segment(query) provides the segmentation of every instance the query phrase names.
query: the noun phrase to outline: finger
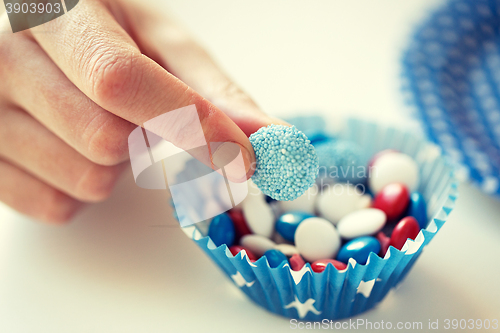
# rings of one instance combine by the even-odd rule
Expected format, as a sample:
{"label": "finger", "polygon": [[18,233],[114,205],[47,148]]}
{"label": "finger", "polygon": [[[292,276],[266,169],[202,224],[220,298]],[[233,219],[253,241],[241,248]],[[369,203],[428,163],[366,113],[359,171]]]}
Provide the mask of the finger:
{"label": "finger", "polygon": [[65,143],[33,118],[22,111],[11,109],[3,109],[0,115],[0,122],[9,126],[0,126],[0,155],[2,159],[7,160],[13,164],[38,178],[47,184],[79,200],[92,202],[101,201],[109,197],[124,165],[111,166],[107,167],[95,164],[87,159]]}
{"label": "finger", "polygon": [[63,193],[46,184],[24,171],[4,160],[0,159],[0,190],[0,202],[3,202],[14,209],[22,213],[40,220],[53,223],[61,223],[69,221],[82,206],[83,204]]}
{"label": "finger", "polygon": [[[90,0],[81,3],[66,15],[42,25],[45,33],[37,33],[39,28],[32,29],[34,37],[53,60],[76,86],[101,107],[135,124],[142,124],[169,111],[195,104],[206,142],[233,142],[240,146],[245,164],[246,179],[252,172],[249,168],[255,160],[253,150],[247,136],[226,115],[184,83],[150,59],[140,53],[138,47],[114,19],[101,2]],[[194,148],[192,139],[183,129],[179,129],[175,123],[166,123],[159,127],[156,134],[186,150]],[[203,161],[210,165],[213,161]],[[233,175],[238,179],[242,175]]]}
{"label": "finger", "polygon": [[145,54],[153,56],[158,62],[172,73],[230,116],[243,131],[248,135],[255,132],[261,127],[274,123],[289,125],[285,121],[266,115],[252,99],[225,74],[209,55],[179,24],[170,18],[149,11],[137,5],[131,5],[125,7],[128,26],[136,41]]}
{"label": "finger", "polygon": [[21,34],[0,35],[0,46],[1,62],[8,66],[0,66],[0,75],[3,79],[0,83],[0,95],[20,106],[64,141],[83,155],[95,163],[106,165],[115,165],[128,159],[127,139],[129,134],[137,126],[103,109],[87,97],[72,83],[68,79],[39,46],[36,42],[27,38]]}

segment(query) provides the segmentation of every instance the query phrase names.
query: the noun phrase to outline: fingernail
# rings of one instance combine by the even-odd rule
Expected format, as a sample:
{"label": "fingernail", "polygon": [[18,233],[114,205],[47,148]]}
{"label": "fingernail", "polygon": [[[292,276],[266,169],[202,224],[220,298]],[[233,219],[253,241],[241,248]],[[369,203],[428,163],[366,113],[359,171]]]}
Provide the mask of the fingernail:
{"label": "fingernail", "polygon": [[220,168],[224,176],[233,182],[243,182],[247,180],[247,174],[249,171],[252,164],[251,159],[251,155],[247,149],[238,144],[230,142],[225,142],[218,146],[212,155],[212,162],[216,168]]}

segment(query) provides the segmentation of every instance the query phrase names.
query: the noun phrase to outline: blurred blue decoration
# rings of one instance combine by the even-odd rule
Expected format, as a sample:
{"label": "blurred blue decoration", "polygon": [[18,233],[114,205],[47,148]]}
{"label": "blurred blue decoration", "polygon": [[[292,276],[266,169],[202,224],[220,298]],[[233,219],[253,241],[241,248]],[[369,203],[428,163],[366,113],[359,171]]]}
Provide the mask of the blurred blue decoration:
{"label": "blurred blue decoration", "polygon": [[450,1],[431,16],[416,32],[410,45],[403,58],[404,85],[403,90],[408,103],[413,106],[424,127],[427,134],[432,140],[442,146],[447,155],[461,166],[460,170],[463,177],[468,177],[485,192],[500,197],[500,38],[500,0],[462,0]]}

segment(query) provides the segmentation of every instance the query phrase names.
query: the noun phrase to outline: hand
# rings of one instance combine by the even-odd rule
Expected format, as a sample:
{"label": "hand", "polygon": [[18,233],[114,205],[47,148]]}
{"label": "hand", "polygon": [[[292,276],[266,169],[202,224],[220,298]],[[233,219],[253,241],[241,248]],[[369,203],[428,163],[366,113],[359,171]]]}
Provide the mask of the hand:
{"label": "hand", "polygon": [[[84,202],[102,201],[109,196],[121,172],[128,163],[127,137],[133,129],[160,114],[192,104],[196,105],[207,142],[233,142],[238,144],[242,151],[248,178],[252,172],[250,165],[256,160],[247,136],[263,126],[281,121],[269,117],[221,72],[203,49],[185,32],[170,19],[149,12],[131,3],[115,0],[85,0],[65,15],[28,31],[0,34],[0,160],[0,201],[23,213],[44,221],[61,222],[68,221]],[[0,31],[9,31],[8,19],[5,13],[0,19]],[[182,146],[182,136],[172,140],[177,146]]]}

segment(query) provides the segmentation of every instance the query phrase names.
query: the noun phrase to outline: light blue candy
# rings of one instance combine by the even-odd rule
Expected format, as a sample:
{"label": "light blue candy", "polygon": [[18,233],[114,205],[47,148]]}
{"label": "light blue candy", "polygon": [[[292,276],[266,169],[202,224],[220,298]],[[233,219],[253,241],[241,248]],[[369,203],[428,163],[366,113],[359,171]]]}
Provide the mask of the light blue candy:
{"label": "light blue candy", "polygon": [[225,244],[229,247],[233,245],[235,238],[235,229],[232,221],[230,217],[225,213],[223,213],[213,218],[209,226],[208,235],[212,240],[216,246],[221,246],[219,245]]}
{"label": "light blue candy", "polygon": [[358,183],[363,182],[365,174],[364,164],[362,160],[362,148],[357,144],[353,142],[344,140],[328,140],[315,144],[316,151],[319,161],[320,170],[319,173],[319,177],[323,179],[328,178],[333,178],[334,181]]}
{"label": "light blue candy", "polygon": [[309,115],[307,116],[297,116],[285,119],[287,122],[298,127],[300,131],[301,131],[313,142],[319,139],[327,136],[325,132],[326,128],[326,122],[324,118],[320,115]]}
{"label": "light blue candy", "polygon": [[290,127],[282,125],[270,125],[261,128],[256,132],[251,135],[249,139],[254,149],[257,163],[255,172],[252,179],[262,192],[274,199],[284,201],[294,200],[300,196],[313,185],[318,174],[318,159],[314,148],[306,136],[294,127]]}
{"label": "light blue candy", "polygon": [[280,216],[276,222],[276,231],[285,239],[293,242],[294,238],[295,232],[299,224],[304,220],[311,217],[314,217],[314,215],[308,213],[298,212],[292,212],[286,213]]}
{"label": "light blue candy", "polygon": [[406,215],[412,216],[417,220],[421,229],[424,229],[427,225],[427,212],[426,203],[424,197],[418,192],[413,192],[410,197],[410,201],[408,209],[408,214]]}
{"label": "light blue candy", "polygon": [[379,242],[376,238],[369,236],[362,237],[356,238],[346,243],[339,251],[337,256],[337,260],[347,264],[350,257],[351,258],[355,259],[357,263],[361,264],[365,264],[368,259],[370,253],[373,252],[376,254],[380,253],[381,246]]}
{"label": "light blue candy", "polygon": [[271,268],[275,268],[280,266],[283,261],[287,261],[288,260],[286,256],[281,252],[278,250],[274,249],[270,249],[265,252],[264,255],[267,259]]}

